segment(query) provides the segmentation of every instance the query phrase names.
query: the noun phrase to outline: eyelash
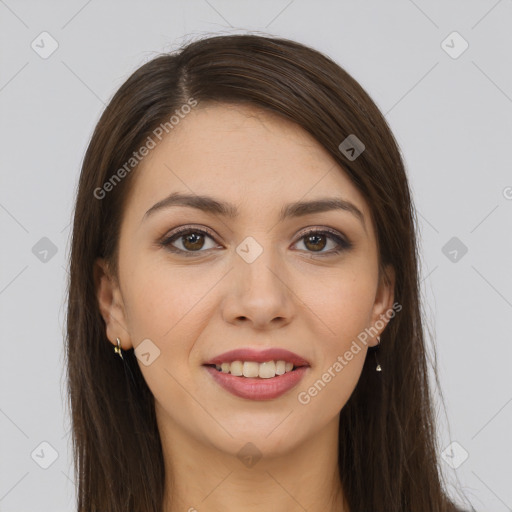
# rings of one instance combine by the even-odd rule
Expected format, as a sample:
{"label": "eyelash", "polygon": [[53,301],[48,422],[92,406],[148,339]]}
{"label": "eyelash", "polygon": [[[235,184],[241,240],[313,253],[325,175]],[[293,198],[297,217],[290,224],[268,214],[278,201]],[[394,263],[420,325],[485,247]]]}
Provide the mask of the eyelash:
{"label": "eyelash", "polygon": [[[168,251],[189,257],[194,257],[209,250],[187,251],[177,248],[171,245],[171,243],[188,234],[196,233],[206,235],[214,240],[215,236],[210,231],[203,229],[186,226],[181,228],[180,228],[159,242],[159,245],[163,247]],[[324,235],[333,240],[338,244],[338,249],[334,249],[324,252],[306,251],[321,257],[326,256],[338,255],[342,252],[352,248],[352,244],[333,231],[327,229],[319,230],[314,229],[303,233],[301,235],[297,241],[300,241],[308,236],[317,235]]]}

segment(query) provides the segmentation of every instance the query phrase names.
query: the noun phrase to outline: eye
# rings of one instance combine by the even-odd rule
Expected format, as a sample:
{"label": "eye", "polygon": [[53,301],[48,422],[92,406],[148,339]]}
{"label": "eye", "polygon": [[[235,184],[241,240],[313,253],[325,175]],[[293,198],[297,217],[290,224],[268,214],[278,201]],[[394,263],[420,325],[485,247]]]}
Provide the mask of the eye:
{"label": "eye", "polygon": [[[208,238],[212,241],[214,236],[207,231],[202,229],[189,227],[182,227],[163,239],[160,243],[164,247],[171,252],[183,254],[186,256],[193,256],[193,253],[202,252],[206,252],[201,250],[205,245],[205,239]],[[176,241],[182,247],[177,247],[172,244]],[[214,243],[211,248],[216,246]]]}
{"label": "eye", "polygon": [[[185,226],[176,230],[162,240],[159,244],[171,252],[188,256],[195,256],[195,253],[205,252],[212,248],[218,247],[215,243],[205,249],[205,240],[209,239],[214,242],[213,234],[204,229]],[[328,230],[309,230],[301,235],[299,242],[304,240],[305,251],[322,256],[327,255],[335,255],[352,248],[352,244],[346,240],[336,232]],[[329,239],[335,248],[325,251],[323,250],[328,244]]]}
{"label": "eye", "polygon": [[[338,254],[353,247],[352,244],[346,240],[340,235],[333,231],[327,230],[311,230],[303,233],[299,241],[304,240],[303,244],[307,248],[308,252],[321,254],[321,256]],[[329,240],[334,244],[334,249],[323,251],[324,248],[328,245],[327,240]]]}

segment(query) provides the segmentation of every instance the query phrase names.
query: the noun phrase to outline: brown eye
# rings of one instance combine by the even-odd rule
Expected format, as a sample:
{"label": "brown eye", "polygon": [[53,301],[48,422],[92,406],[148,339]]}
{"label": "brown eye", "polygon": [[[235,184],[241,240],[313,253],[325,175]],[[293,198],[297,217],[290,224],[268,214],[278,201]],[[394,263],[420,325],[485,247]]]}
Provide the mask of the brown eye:
{"label": "brown eye", "polygon": [[[304,233],[299,241],[303,241],[304,245],[306,248],[307,252],[316,253],[320,256],[338,254],[343,251],[352,248],[352,244],[334,232],[322,230],[314,230]],[[330,240],[334,247],[334,248],[324,251]]]}
{"label": "brown eye", "polygon": [[211,246],[204,249],[207,239],[214,240],[212,236],[204,230],[196,228],[185,228],[174,233],[162,240],[161,245],[165,247],[168,250],[175,253],[181,253],[187,256],[197,253],[205,252],[209,249],[217,246],[212,242]]}
{"label": "brown eye", "polygon": [[204,244],[204,235],[199,233],[192,232],[192,233],[186,235],[182,235],[183,241],[183,246],[188,250],[196,250],[201,249]]}
{"label": "brown eye", "polygon": [[305,241],[305,246],[309,249],[316,251],[321,251],[327,244],[326,239],[325,241],[326,236],[321,234],[312,234],[304,237]]}

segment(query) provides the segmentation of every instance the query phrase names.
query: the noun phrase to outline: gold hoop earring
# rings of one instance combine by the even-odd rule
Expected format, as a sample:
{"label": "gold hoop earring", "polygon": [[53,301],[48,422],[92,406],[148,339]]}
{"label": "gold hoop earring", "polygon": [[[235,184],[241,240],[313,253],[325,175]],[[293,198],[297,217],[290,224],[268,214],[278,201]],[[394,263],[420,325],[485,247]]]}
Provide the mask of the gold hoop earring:
{"label": "gold hoop earring", "polygon": [[117,344],[117,347],[114,347],[114,352],[117,354],[124,360],[122,353],[121,343],[119,338],[117,336],[116,340]]}

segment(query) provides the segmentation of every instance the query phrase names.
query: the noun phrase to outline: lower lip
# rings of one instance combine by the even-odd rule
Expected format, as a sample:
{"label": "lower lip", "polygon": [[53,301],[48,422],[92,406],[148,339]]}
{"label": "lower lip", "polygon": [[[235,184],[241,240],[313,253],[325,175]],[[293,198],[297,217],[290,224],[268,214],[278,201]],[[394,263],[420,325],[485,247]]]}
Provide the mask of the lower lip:
{"label": "lower lip", "polygon": [[260,378],[250,378],[234,376],[228,373],[219,372],[215,367],[205,366],[206,369],[220,386],[234,395],[245,399],[258,400],[271,400],[279,397],[295,387],[304,376],[309,367],[300,367],[294,370],[281,375],[266,379]]}

